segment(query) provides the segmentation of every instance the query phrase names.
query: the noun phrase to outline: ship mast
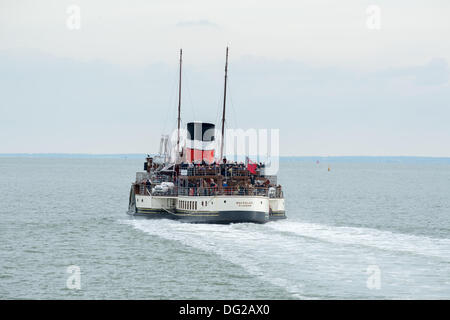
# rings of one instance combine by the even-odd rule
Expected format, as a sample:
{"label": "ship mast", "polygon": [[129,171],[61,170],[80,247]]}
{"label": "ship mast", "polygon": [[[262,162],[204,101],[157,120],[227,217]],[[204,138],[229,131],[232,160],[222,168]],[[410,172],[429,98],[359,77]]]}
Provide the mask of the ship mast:
{"label": "ship mast", "polygon": [[180,132],[181,112],[181,89],[182,69],[182,49],[180,49],[179,69],[179,86],[178,113],[178,120],[177,139],[177,158],[178,158],[180,153],[179,149],[180,137]]}
{"label": "ship mast", "polygon": [[222,122],[221,141],[221,146],[219,162],[223,160],[224,134],[225,118],[226,103],[226,99],[227,79],[228,59],[228,51],[229,49],[227,45],[226,50],[226,59],[225,68],[224,87],[224,92],[223,107]]}

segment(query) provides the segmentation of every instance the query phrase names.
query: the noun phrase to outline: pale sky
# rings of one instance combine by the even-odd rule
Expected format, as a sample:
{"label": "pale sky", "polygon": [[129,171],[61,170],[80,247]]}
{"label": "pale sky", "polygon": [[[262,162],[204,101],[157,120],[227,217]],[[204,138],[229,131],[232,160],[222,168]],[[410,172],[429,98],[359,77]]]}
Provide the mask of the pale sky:
{"label": "pale sky", "polygon": [[[450,2],[442,0],[428,1],[336,1],[328,0],[294,1],[205,1],[102,1],[24,1],[0,0],[0,153],[151,153],[157,151],[160,135],[176,125],[176,78],[179,47],[184,51],[183,121],[200,120],[216,122],[222,96],[225,45],[230,46],[228,127],[280,129],[280,146],[282,155],[393,155],[450,156],[450,70]],[[380,9],[379,29],[370,29],[366,24],[371,15],[366,11],[373,4]],[[69,29],[72,12],[69,8],[74,5],[80,9],[80,29]]]}

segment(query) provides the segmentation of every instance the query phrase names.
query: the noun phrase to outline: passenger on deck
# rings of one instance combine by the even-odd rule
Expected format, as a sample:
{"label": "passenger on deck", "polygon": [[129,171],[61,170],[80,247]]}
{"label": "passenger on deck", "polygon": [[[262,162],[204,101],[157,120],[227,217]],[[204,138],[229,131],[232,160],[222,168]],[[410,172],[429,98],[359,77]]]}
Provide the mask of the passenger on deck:
{"label": "passenger on deck", "polygon": [[146,183],[146,188],[150,194],[151,190],[151,183],[149,179],[147,179],[145,185]]}

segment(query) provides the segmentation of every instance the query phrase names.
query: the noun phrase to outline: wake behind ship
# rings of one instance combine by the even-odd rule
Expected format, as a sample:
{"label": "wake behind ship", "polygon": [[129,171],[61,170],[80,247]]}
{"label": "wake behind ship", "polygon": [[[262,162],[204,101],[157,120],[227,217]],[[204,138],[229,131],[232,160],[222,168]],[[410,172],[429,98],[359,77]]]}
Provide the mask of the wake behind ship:
{"label": "wake behind ship", "polygon": [[229,162],[223,155],[223,150],[228,62],[228,47],[226,53],[224,96],[222,120],[222,135],[219,158],[215,154],[215,124],[200,122],[187,122],[187,137],[186,142],[182,147],[180,141],[181,77],[182,53],[180,49],[180,71],[179,86],[177,143],[174,158],[168,147],[168,136],[162,136],[159,155],[153,157],[147,156],[144,166],[144,171],[136,173],[136,179],[130,190],[128,214],[153,218],[164,218],[180,220],[195,223],[229,223],[246,222],[263,223],[273,220],[286,219],[282,187],[277,184],[277,175],[266,175],[266,166],[262,163],[255,163],[247,158],[245,162]]}

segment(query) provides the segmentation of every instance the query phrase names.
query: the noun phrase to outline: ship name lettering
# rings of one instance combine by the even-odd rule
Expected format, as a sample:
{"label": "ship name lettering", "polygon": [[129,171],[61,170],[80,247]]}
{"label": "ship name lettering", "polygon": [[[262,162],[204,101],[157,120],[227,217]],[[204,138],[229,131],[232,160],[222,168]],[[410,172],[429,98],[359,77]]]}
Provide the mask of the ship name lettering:
{"label": "ship name lettering", "polygon": [[241,201],[237,201],[236,204],[241,207],[249,207],[253,205],[253,202]]}

